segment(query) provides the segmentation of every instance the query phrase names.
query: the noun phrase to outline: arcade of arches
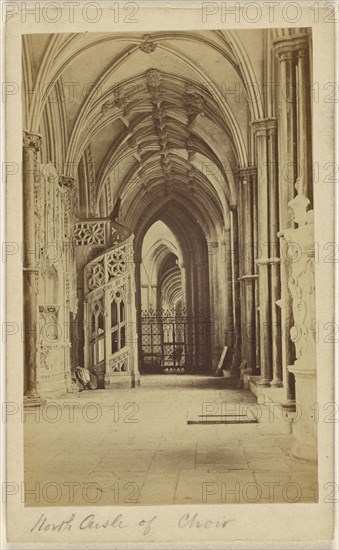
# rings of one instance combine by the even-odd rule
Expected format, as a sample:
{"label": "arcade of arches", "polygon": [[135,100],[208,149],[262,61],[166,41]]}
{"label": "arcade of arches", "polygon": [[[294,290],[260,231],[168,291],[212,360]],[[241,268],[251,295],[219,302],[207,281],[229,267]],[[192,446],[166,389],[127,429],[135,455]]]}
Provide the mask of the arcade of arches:
{"label": "arcade of arches", "polygon": [[[228,347],[223,367],[241,387],[252,391],[260,402],[278,402],[286,415],[295,415],[296,403],[307,409],[315,400],[314,287],[312,205],[311,99],[310,94],[312,47],[309,29],[260,30],[136,33],[35,34],[23,36],[24,144],[25,326],[39,328],[26,334],[25,395],[27,405],[37,405],[43,399],[74,391],[74,369],[83,366],[95,377],[99,388],[138,387],[145,372],[176,373],[180,385],[179,373],[214,375],[224,346]],[[314,459],[316,446],[315,425],[306,413],[295,426],[294,455]]]}

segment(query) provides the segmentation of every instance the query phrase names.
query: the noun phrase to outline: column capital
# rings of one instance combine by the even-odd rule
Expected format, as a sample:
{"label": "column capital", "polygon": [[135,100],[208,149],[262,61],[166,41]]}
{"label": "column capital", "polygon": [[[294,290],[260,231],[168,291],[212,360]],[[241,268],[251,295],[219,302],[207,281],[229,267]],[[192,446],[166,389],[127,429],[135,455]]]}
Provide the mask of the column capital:
{"label": "column capital", "polygon": [[238,209],[238,204],[231,204],[230,206],[229,204],[229,208],[231,212],[237,213]]}
{"label": "column capital", "polygon": [[32,133],[26,130],[24,130],[23,135],[23,147],[26,149],[34,149],[36,153],[40,150],[42,143],[42,139],[41,135],[36,133]]}
{"label": "column capital", "polygon": [[61,187],[70,188],[74,188],[76,184],[76,181],[74,177],[63,175],[59,175],[58,180],[58,182]]}
{"label": "column capital", "polygon": [[308,44],[308,38],[307,34],[295,34],[288,37],[279,38],[273,41],[273,45],[275,49],[275,52],[281,62],[293,59],[298,55],[302,54],[307,50]]}
{"label": "column capital", "polygon": [[237,174],[238,180],[242,180],[242,183],[246,184],[248,180],[251,180],[257,176],[257,167],[255,165],[251,166],[245,167],[238,169]]}
{"label": "column capital", "polygon": [[277,118],[275,117],[271,117],[269,118],[265,118],[252,121],[251,124],[254,130],[254,132],[258,135],[266,135],[269,130],[276,130],[277,128]]}

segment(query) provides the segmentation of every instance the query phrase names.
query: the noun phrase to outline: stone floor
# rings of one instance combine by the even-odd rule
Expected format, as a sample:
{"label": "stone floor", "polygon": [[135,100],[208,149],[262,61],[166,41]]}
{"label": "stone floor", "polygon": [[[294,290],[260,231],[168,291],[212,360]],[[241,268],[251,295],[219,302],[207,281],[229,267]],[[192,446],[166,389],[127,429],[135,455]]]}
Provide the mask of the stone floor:
{"label": "stone floor", "polygon": [[[133,389],[86,391],[50,402],[35,413],[40,416],[36,419],[31,411],[25,418],[25,471],[26,505],[31,506],[173,504],[280,502],[316,502],[316,466],[292,460],[289,456],[290,436],[262,423],[239,423],[241,419],[253,419],[255,397],[248,391],[228,388],[228,379],[168,374],[142,377],[142,387]],[[225,420],[234,422],[223,424],[188,424],[187,420]]]}

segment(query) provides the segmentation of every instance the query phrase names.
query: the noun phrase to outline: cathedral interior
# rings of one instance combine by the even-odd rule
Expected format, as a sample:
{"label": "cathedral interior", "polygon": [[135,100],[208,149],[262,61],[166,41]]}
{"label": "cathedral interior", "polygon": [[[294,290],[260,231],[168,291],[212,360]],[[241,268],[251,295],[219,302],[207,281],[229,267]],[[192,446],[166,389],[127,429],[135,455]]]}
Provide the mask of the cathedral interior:
{"label": "cathedral interior", "polygon": [[[258,405],[274,404],[279,411],[279,421],[270,424],[264,413],[253,428],[269,454],[271,431],[285,442],[279,450],[280,461],[267,453],[271,461],[287,464],[293,472],[299,458],[313,480],[317,453],[316,427],[310,407],[316,400],[316,379],[314,323],[314,295],[312,145],[312,37],[308,28],[135,33],[28,34],[23,37],[23,142],[25,349],[24,380],[25,406],[36,408],[74,395],[85,404],[89,398],[106,406],[121,399],[136,402],[144,395],[151,401],[158,395],[159,409],[149,409],[150,419],[158,414],[164,431],[171,417],[181,416],[186,405],[207,400],[199,392],[208,392],[208,401],[245,402]],[[215,456],[223,453],[224,441],[249,437],[249,453],[254,452],[255,435],[250,424],[226,428],[213,408],[210,425],[200,428],[211,453],[216,440]],[[91,382],[80,394],[77,374],[84,369]],[[114,446],[113,434],[105,424],[109,440],[107,450]],[[178,395],[186,395],[189,389],[189,403],[176,401]],[[131,426],[121,425],[121,441]],[[198,409],[187,419],[198,419]]]}

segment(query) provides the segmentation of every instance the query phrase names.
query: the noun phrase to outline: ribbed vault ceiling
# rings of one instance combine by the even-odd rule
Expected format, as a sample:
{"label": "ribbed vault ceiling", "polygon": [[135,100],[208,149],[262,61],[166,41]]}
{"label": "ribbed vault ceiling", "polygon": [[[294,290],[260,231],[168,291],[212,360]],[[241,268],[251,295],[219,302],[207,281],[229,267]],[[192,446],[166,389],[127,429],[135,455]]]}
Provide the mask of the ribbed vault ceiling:
{"label": "ribbed vault ceiling", "polygon": [[[248,40],[246,31],[224,31],[197,32],[161,32],[148,35],[137,33],[93,33],[26,37],[24,41],[25,53],[31,60],[31,73],[25,77],[32,84],[39,83],[45,91],[40,102],[32,105],[26,114],[26,126],[39,131],[49,94],[62,93],[62,102],[64,127],[62,132],[63,148],[66,152],[66,171],[78,179],[77,165],[89,150],[93,171],[94,187],[91,207],[82,205],[82,210],[92,215],[108,215],[117,197],[122,199],[121,217],[131,222],[153,201],[174,200],[191,203],[202,225],[211,218],[227,226],[228,205],[237,201],[234,174],[237,168],[248,164],[249,121],[262,116],[262,105],[247,101],[245,84],[262,80],[263,33],[259,30],[253,31],[257,35],[258,50],[253,52],[242,45]],[[199,215],[203,210],[207,208],[204,216]]]}

